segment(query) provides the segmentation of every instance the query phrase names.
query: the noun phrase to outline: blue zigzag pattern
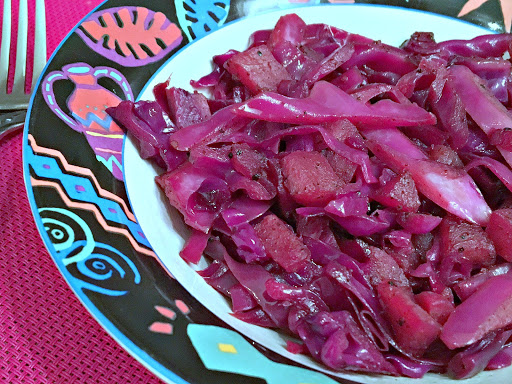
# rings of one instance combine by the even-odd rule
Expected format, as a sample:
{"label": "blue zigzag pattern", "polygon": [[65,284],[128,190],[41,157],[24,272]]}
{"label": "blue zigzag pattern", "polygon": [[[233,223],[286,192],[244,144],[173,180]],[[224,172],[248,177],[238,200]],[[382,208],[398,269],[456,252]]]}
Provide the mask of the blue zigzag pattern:
{"label": "blue zigzag pattern", "polygon": [[43,178],[59,180],[63,186],[68,196],[73,200],[91,203],[97,206],[106,220],[125,225],[138,243],[150,248],[149,241],[143,236],[143,232],[139,224],[128,219],[122,207],[116,202],[98,196],[90,180],[86,178],[63,173],[56,159],[49,157],[34,154],[33,149],[27,146],[26,151],[27,160],[37,176]]}

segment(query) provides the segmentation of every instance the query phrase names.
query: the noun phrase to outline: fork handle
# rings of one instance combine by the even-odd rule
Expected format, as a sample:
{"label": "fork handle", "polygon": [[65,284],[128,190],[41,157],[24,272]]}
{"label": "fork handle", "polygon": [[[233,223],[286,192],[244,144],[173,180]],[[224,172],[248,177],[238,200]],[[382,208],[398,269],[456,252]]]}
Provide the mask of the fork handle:
{"label": "fork handle", "polygon": [[21,110],[17,111],[9,112],[0,114],[0,141],[9,134],[19,129],[23,128],[23,124],[25,120],[26,116],[26,110]]}

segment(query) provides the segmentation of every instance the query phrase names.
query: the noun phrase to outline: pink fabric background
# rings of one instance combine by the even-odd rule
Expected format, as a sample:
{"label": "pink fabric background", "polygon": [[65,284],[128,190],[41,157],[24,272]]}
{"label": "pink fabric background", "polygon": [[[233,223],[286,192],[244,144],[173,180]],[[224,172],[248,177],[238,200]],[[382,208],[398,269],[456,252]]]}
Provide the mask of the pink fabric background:
{"label": "pink fabric background", "polygon": [[[95,321],[74,295],[60,274],[46,250],[35,226],[26,195],[23,178],[22,155],[22,133],[18,132],[7,137],[0,142],[0,151],[2,162],[0,169],[0,383],[16,384],[21,383],[149,383],[162,383],[119,346]],[[72,27],[101,1],[97,0],[46,0],[48,57]],[[33,12],[34,0],[29,0],[29,30],[33,25]],[[16,16],[13,26],[13,44],[16,37]],[[29,46],[33,44],[33,31],[29,31]],[[13,9],[17,15],[17,1],[13,0]]]}

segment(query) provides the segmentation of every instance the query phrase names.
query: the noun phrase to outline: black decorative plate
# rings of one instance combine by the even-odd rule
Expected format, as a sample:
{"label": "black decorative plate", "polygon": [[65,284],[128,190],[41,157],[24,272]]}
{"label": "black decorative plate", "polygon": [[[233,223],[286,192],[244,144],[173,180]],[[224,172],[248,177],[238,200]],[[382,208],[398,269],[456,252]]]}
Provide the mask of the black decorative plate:
{"label": "black decorative plate", "polygon": [[[44,71],[32,100],[25,132],[24,151],[25,180],[34,216],[46,246],[63,275],[85,306],[119,343],[156,374],[170,383],[334,383],[339,382],[408,383],[413,380],[351,374],[334,375],[303,356],[295,356],[285,351],[285,339],[277,333],[239,322],[229,315],[229,305],[177,256],[183,242],[183,229],[167,210],[153,180],[155,169],[139,158],[131,141],[104,111],[125,99],[151,98],[151,87],[171,74],[175,85],[186,87],[190,78],[198,78],[209,70],[211,56],[231,48],[243,49],[252,30],[273,27],[280,15],[293,11],[309,22],[324,22],[392,44],[399,44],[416,30],[434,31],[438,39],[469,38],[483,33],[509,31],[512,20],[512,6],[509,0],[392,0],[388,1],[306,0],[108,0],[87,16],[67,37],[53,55]],[[507,382],[512,374],[511,369],[487,372],[467,382]],[[423,383],[442,383],[449,379],[427,374]]]}

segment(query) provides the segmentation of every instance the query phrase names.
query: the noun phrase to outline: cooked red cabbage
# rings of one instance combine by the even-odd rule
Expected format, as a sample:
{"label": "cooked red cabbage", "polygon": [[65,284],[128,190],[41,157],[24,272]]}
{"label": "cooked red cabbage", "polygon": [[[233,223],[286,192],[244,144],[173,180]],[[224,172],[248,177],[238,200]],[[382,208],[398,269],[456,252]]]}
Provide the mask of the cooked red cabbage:
{"label": "cooked red cabbage", "polygon": [[[194,93],[173,87],[167,82],[154,87],[155,101],[124,102],[108,111],[118,123],[132,133],[140,148],[141,156],[155,161],[164,170],[156,180],[192,231],[180,255],[189,263],[197,263],[203,255],[211,264],[200,273],[211,286],[232,300],[233,316],[248,322],[293,334],[304,344],[289,343],[290,350],[308,354],[333,369],[421,378],[427,372],[444,373],[459,379],[471,377],[486,369],[498,369],[512,364],[512,169],[511,59],[511,34],[481,36],[471,40],[456,40],[437,43],[432,33],[416,32],[399,49],[325,24],[307,24],[294,13],[281,17],[274,29],[254,32],[247,51],[232,51],[213,57],[214,71],[192,83]],[[197,91],[208,90],[209,98]]]}

